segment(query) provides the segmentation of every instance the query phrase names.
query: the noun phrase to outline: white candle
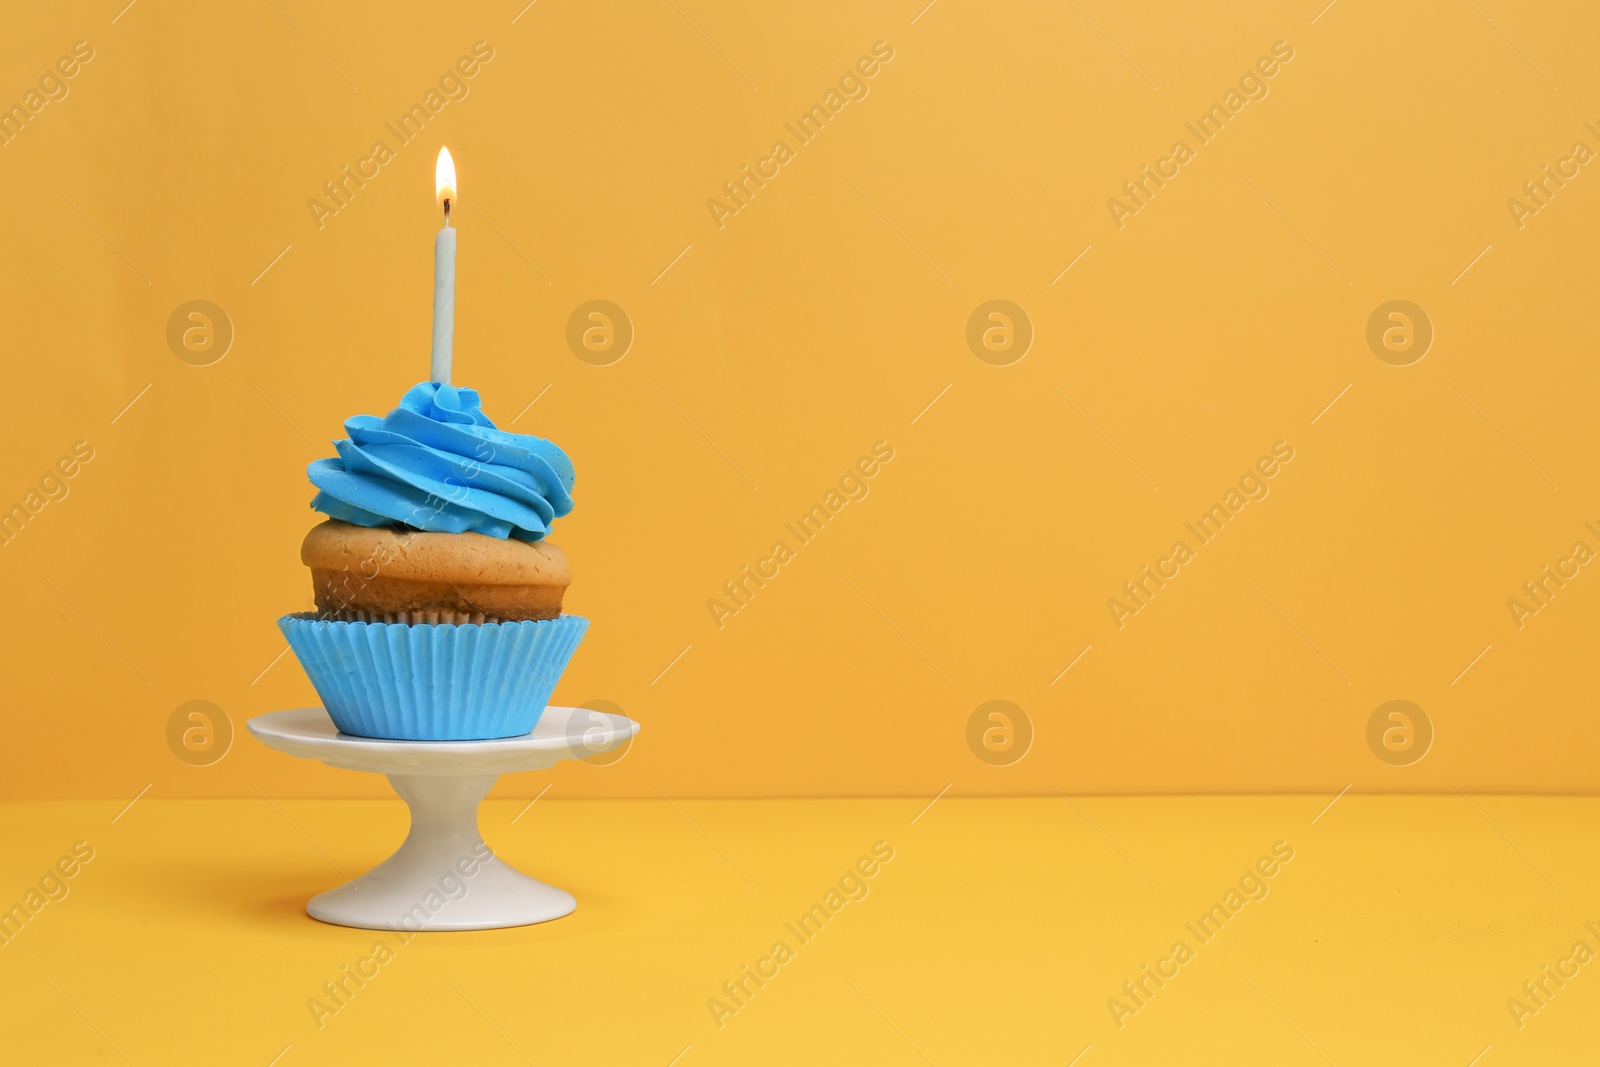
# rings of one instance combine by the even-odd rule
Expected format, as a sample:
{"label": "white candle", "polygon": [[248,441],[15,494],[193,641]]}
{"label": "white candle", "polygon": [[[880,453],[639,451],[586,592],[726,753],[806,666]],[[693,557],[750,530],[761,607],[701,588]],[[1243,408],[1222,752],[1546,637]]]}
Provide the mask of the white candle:
{"label": "white candle", "polygon": [[435,275],[431,361],[431,381],[442,384],[450,384],[452,371],[454,303],[456,264],[456,230],[450,223],[451,202],[455,197],[456,176],[452,158],[446,148],[441,148],[436,166],[436,195],[442,203],[445,218],[444,225],[438,232],[435,243]]}

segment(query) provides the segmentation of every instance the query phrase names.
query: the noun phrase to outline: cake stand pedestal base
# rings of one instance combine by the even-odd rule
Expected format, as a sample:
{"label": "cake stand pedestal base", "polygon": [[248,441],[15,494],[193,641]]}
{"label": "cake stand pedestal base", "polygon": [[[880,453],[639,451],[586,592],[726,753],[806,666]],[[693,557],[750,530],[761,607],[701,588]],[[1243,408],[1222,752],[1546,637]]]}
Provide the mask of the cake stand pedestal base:
{"label": "cake stand pedestal base", "polygon": [[629,742],[639,725],[625,718],[582,709],[549,707],[532,734],[489,741],[423,742],[378,740],[339,734],[322,708],[275,712],[249,720],[248,729],[267,746],[345,768],[384,773],[410,810],[411,827],[401,847],[383,863],[342,886],[317,895],[307,905],[308,914],[323,922],[357,928],[420,931],[478,930],[529,925],[565,916],[577,908],[573,895],[523,874],[496,857],[478,830],[477,808],[503,771],[542,769],[560,760],[596,754]]}
{"label": "cake stand pedestal base", "polygon": [[479,833],[476,806],[496,782],[498,775],[452,777],[390,774],[389,781],[411,809],[411,829],[398,851],[378,866],[345,885],[314,896],[305,909],[314,918],[337,925],[379,929],[473,930],[528,925],[565,916],[577,908],[573,895],[527,876],[495,857]]}

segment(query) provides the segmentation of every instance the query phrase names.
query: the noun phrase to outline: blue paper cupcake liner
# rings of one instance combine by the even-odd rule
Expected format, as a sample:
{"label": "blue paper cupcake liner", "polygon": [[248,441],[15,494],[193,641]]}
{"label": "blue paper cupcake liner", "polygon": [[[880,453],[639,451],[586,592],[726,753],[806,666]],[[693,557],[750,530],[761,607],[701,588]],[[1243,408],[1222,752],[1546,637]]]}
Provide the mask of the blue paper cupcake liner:
{"label": "blue paper cupcake liner", "polygon": [[278,624],[337,727],[342,733],[381,739],[437,741],[478,740],[517,736],[531,732],[588,625],[587,619],[566,614],[551,620],[480,624],[420,624],[325,621],[306,613],[282,617]]}

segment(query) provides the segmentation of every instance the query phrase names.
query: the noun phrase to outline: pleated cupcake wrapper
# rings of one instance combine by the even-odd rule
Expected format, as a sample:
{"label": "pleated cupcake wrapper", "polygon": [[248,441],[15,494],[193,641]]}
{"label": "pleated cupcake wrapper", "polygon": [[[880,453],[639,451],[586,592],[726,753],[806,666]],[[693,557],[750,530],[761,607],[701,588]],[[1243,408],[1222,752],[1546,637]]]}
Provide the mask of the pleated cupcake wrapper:
{"label": "pleated cupcake wrapper", "polygon": [[441,625],[329,621],[306,612],[281,618],[278,624],[340,731],[357,736],[403,740],[478,740],[523,735],[533,730],[559,679],[588,626],[588,620],[567,614],[551,620],[475,625]]}

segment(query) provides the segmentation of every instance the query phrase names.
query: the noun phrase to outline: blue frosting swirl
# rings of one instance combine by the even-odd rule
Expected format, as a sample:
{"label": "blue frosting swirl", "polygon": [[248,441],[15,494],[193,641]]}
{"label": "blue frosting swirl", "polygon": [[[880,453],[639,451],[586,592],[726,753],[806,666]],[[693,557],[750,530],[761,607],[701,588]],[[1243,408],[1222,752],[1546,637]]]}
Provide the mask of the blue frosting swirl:
{"label": "blue frosting swirl", "polygon": [[552,522],[573,509],[574,466],[560,448],[545,439],[498,430],[484,413],[476,390],[426,382],[413,386],[385,418],[359,414],[344,422],[349,438],[334,442],[339,457],[311,462],[307,475],[318,490],[310,506],[334,519],[369,527],[398,524],[424,531],[454,533],[471,532],[535,542],[546,536]]}

